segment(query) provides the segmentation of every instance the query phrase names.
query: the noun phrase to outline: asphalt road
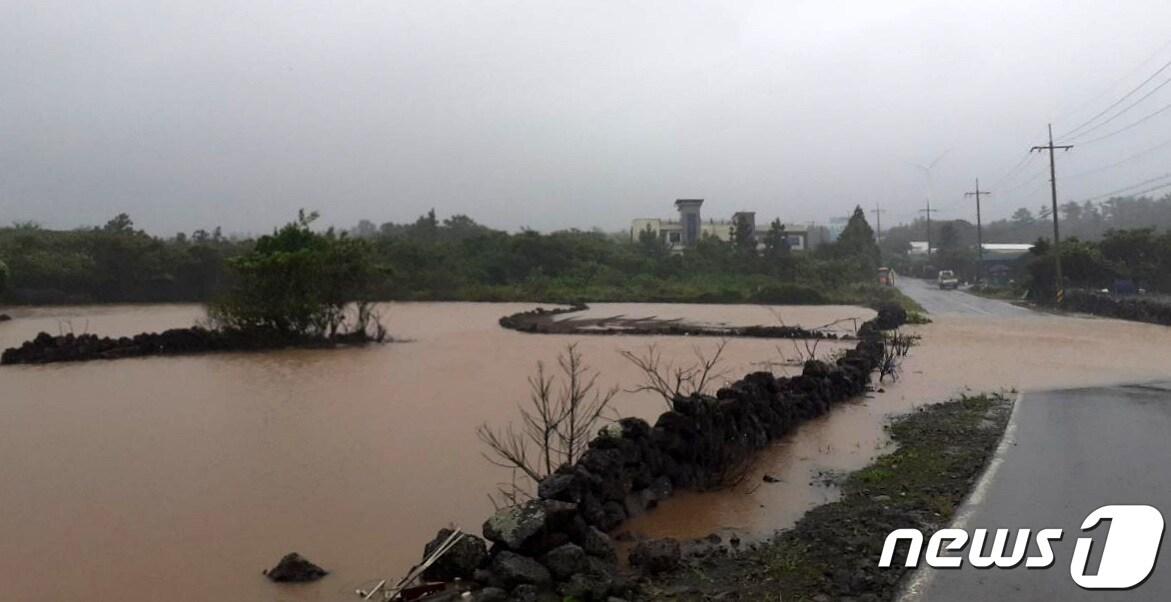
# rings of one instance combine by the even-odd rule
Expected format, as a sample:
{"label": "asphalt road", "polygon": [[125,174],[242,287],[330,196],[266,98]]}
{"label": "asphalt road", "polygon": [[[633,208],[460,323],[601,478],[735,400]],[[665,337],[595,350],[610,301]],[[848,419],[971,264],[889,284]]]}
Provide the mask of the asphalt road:
{"label": "asphalt road", "polygon": [[[1128,591],[1085,591],[1072,581],[1070,570],[1075,543],[1080,536],[1094,538],[1088,572],[1095,573],[1108,525],[1083,533],[1080,524],[1091,511],[1108,504],[1148,504],[1171,517],[1171,382],[1024,394],[1019,400],[1000,449],[953,525],[965,529],[988,528],[1029,529],[1062,528],[1064,537],[1053,544],[1054,564],[1049,568],[975,569],[966,563],[959,569],[920,568],[910,581],[903,602],[927,601],[1096,600],[1171,600],[1171,566],[1167,538],[1161,540],[1161,559],[1148,581]],[[1035,540],[1028,545],[1029,555],[1038,555]]]}
{"label": "asphalt road", "polygon": [[990,299],[974,295],[958,290],[940,290],[934,282],[906,277],[896,279],[896,285],[902,292],[916,301],[931,314],[956,314],[999,317],[1022,317],[1036,314],[1032,311],[1002,300]]}

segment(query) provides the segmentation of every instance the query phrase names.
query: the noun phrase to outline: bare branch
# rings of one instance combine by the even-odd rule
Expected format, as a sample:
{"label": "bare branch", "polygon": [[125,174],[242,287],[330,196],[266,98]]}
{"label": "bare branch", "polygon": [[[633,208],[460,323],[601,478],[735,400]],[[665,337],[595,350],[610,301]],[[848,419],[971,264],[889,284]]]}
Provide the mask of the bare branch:
{"label": "bare branch", "polygon": [[483,443],[488,446],[490,453],[483,454],[486,459],[497,466],[520,469],[533,479],[539,480],[541,474],[530,464],[528,456],[528,445],[523,435],[515,431],[511,425],[500,431],[495,431],[483,423],[477,429],[477,435]]}
{"label": "bare branch", "polygon": [[884,382],[888,376],[892,382],[897,381],[900,374],[902,361],[908,355],[910,348],[916,344],[920,337],[916,335],[901,334],[898,330],[882,334],[883,344],[883,355],[879,363],[879,383]]}
{"label": "bare branch", "polygon": [[[495,465],[518,470],[535,483],[553,472],[562,464],[572,464],[587,448],[596,426],[618,391],[616,387],[606,391],[599,391],[597,383],[599,375],[586,365],[576,344],[570,344],[557,360],[561,379],[547,373],[543,362],[538,362],[536,375],[529,378],[530,396],[527,404],[518,406],[520,417],[519,429],[510,424],[502,431],[494,431],[484,424],[476,432],[489,451],[483,455]],[[517,491],[523,491],[514,481],[512,488],[499,486],[499,494],[504,501],[517,500]]]}
{"label": "bare branch", "polygon": [[692,350],[696,359],[695,363],[677,366],[663,360],[662,352],[653,344],[648,345],[643,355],[629,350],[623,350],[619,353],[643,373],[644,382],[626,391],[630,392],[653,392],[660,396],[671,409],[674,405],[675,399],[695,394],[705,394],[714,381],[725,376],[726,372],[720,368],[727,343],[727,339],[721,339],[713,354],[709,355],[696,345]]}

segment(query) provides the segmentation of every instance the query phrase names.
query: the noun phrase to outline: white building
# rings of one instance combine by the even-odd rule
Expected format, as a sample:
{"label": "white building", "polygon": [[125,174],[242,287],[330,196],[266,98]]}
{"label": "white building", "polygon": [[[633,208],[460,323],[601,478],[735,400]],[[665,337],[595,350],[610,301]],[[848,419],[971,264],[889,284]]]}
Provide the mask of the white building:
{"label": "white building", "polygon": [[[704,237],[713,237],[725,241],[731,241],[737,224],[747,227],[759,242],[767,230],[758,230],[755,218],[755,212],[741,211],[733,214],[732,219],[726,220],[703,220],[700,209],[704,199],[678,199],[675,203],[679,215],[679,219],[641,218],[632,220],[631,231],[631,240],[637,242],[642,232],[650,230],[674,251],[680,252],[685,248],[691,247]],[[784,224],[787,239],[791,250],[802,251],[810,248],[810,229],[807,225]]]}

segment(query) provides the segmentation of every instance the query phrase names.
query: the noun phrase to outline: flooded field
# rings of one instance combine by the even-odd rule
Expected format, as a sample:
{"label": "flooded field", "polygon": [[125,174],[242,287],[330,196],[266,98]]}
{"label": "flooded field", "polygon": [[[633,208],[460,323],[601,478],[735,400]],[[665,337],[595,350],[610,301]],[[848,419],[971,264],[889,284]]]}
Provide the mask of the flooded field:
{"label": "flooded field", "polygon": [[[578,341],[588,363],[602,373],[600,384],[632,387],[640,376],[617,352],[644,347],[653,340],[669,357],[690,358],[694,345],[711,350],[716,341],[691,337],[572,337],[522,334],[497,327],[499,316],[532,307],[527,304],[419,304],[387,305],[384,319],[392,334],[412,341],[360,349],[292,351],[141,359],[0,369],[0,566],[9,570],[0,587],[1,600],[210,600],[345,600],[374,579],[399,574],[418,559],[423,543],[452,521],[475,532],[492,506],[485,494],[509,475],[483,461],[473,431],[482,421],[500,426],[514,417],[515,403],[527,399],[526,379],[540,358],[551,362],[568,342]],[[824,473],[859,468],[887,444],[882,427],[887,416],[965,390],[1056,387],[1166,377],[1171,328],[1113,321],[1036,315],[1022,318],[940,316],[930,325],[913,328],[924,337],[907,362],[903,380],[870,399],[840,406],[767,451],[753,474],[739,488],[717,493],[680,495],[623,528],[651,535],[700,536],[723,528],[757,534],[788,525],[810,507],[835,495],[832,487],[808,485]],[[189,324],[201,315],[194,305],[17,310],[16,321],[0,324],[0,346],[12,346],[42,330],[122,334]],[[735,324],[776,323],[773,312],[758,306],[596,305],[590,315],[654,316]],[[800,341],[736,339],[727,344],[726,365],[733,376],[795,357]],[[268,583],[259,572],[295,549],[334,573],[316,584],[287,588]],[[870,318],[870,310],[851,307],[781,308],[785,323],[816,327],[844,317]],[[622,393],[616,401],[620,413],[653,418],[665,408],[653,395]],[[822,341],[817,353],[828,353],[836,344]],[[783,480],[763,485],[763,472]]]}
{"label": "flooded field", "polygon": [[[1036,314],[1019,317],[932,315],[933,324],[906,328],[923,337],[904,365],[903,378],[860,403],[840,405],[828,415],[802,426],[795,435],[769,449],[739,488],[711,493],[684,493],[664,502],[656,511],[629,522],[623,528],[650,536],[699,537],[718,531],[738,531],[745,540],[789,526],[809,508],[835,498],[836,490],[825,482],[825,476],[862,468],[889,443],[883,428],[889,416],[911,410],[921,404],[944,400],[964,392],[1066,388],[1110,383],[1146,381],[1171,376],[1171,328],[1116,320]],[[764,473],[780,479],[782,483],[762,483]]]}
{"label": "flooded field", "polygon": [[[473,431],[482,421],[501,426],[515,416],[515,404],[528,396],[526,379],[541,358],[551,363],[568,342],[578,341],[588,363],[601,372],[600,385],[633,387],[639,374],[617,351],[643,348],[653,340],[645,337],[570,337],[520,334],[497,326],[499,316],[533,307],[525,304],[397,304],[384,308],[389,332],[410,342],[355,349],[170,357],[0,368],[0,563],[9,574],[0,584],[0,600],[210,600],[353,600],[353,589],[390,574],[399,574],[419,559],[423,544],[450,521],[476,532],[492,506],[485,494],[510,475],[483,460]],[[118,335],[192,324],[202,313],[195,306],[119,306],[10,311],[17,320],[0,324],[0,348],[15,345],[41,331]],[[598,305],[592,312],[773,324],[775,315],[761,306],[653,306]],[[736,339],[728,343],[725,366],[736,376],[794,354],[793,341]],[[334,573],[316,584],[286,588],[271,584],[259,574],[288,551],[298,551]],[[870,318],[874,313],[859,307],[781,309],[785,322],[820,325],[842,317]],[[623,393],[615,400],[620,413],[654,418],[665,408],[657,397]],[[662,337],[654,340],[667,357],[690,358],[694,347],[713,349],[713,339]]]}

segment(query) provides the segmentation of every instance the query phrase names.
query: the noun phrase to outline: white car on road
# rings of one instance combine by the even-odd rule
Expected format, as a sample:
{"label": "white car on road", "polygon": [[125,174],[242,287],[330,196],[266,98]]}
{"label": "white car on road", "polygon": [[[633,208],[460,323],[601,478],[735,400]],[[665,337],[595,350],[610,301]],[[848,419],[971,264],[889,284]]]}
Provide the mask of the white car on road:
{"label": "white car on road", "polygon": [[958,288],[959,281],[952,270],[941,270],[938,275],[938,285],[941,290]]}

